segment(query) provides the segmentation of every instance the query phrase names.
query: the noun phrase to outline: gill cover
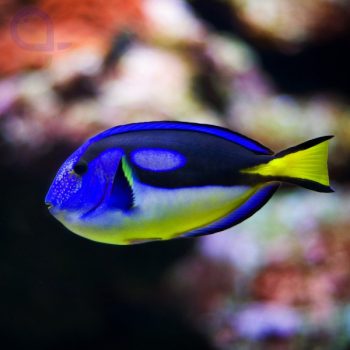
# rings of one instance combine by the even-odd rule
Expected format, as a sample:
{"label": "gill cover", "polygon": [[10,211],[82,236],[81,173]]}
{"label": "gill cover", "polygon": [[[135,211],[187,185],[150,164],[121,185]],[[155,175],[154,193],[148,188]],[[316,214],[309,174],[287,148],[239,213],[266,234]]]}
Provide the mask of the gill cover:
{"label": "gill cover", "polygon": [[91,214],[101,207],[105,205],[105,201],[109,198],[117,170],[123,154],[121,150],[117,149],[111,149],[103,152],[93,159],[86,163],[86,170],[80,174],[75,172],[74,167],[84,161],[84,153],[79,149],[71,155],[61,167],[54,180],[45,199],[46,203],[52,207],[52,214],[56,214],[68,218],[68,213],[74,214],[74,216],[85,216]]}

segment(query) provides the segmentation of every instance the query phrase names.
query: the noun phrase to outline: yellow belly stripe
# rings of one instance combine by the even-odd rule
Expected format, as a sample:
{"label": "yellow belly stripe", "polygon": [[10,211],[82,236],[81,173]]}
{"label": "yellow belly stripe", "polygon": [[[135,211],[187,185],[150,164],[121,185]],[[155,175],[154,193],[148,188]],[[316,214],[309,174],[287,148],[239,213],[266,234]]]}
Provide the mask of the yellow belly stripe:
{"label": "yellow belly stripe", "polygon": [[113,214],[109,213],[109,217],[105,220],[112,220],[110,215],[115,215],[115,225],[108,228],[67,224],[66,226],[74,232],[85,237],[96,241],[113,244],[120,244],[124,245],[149,240],[166,240],[183,235],[185,233],[208,225],[224,217],[247,201],[260,187],[234,187],[230,188],[220,187],[210,187],[169,190],[157,190],[153,188],[144,189],[143,194],[135,197],[142,197],[132,214]]}

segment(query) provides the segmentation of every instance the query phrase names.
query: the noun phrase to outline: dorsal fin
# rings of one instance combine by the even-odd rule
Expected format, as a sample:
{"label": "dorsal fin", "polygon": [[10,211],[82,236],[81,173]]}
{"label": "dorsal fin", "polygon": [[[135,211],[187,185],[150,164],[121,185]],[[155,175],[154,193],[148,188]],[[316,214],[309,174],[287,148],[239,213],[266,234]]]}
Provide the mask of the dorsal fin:
{"label": "dorsal fin", "polygon": [[205,133],[223,138],[237,144],[258,154],[272,155],[274,152],[257,142],[243,135],[218,126],[202,124],[182,122],[162,121],[156,122],[150,122],[136,123],[117,126],[107,130],[93,137],[89,142],[95,142],[107,137],[119,134],[136,131],[149,130],[181,130],[199,132]]}

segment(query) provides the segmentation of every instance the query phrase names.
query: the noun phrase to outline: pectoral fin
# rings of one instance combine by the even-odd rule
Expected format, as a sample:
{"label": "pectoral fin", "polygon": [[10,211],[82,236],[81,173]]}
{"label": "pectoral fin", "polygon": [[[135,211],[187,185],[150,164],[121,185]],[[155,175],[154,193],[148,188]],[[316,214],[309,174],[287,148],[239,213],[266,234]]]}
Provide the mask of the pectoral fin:
{"label": "pectoral fin", "polygon": [[130,166],[127,161],[126,156],[123,156],[119,164],[113,180],[109,197],[107,204],[109,208],[125,211],[130,210],[134,205],[134,194],[132,186],[133,186],[133,175],[132,170]]}

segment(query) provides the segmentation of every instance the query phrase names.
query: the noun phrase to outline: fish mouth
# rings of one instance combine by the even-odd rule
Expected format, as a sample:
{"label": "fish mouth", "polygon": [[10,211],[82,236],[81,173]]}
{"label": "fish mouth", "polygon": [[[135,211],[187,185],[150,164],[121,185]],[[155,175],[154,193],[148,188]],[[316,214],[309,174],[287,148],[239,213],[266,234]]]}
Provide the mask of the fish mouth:
{"label": "fish mouth", "polygon": [[53,203],[49,201],[45,201],[45,205],[47,208],[47,209],[51,215],[56,216],[57,212],[59,211],[57,207]]}
{"label": "fish mouth", "polygon": [[45,202],[45,204],[48,210],[50,211],[53,207],[52,203],[48,202]]}

